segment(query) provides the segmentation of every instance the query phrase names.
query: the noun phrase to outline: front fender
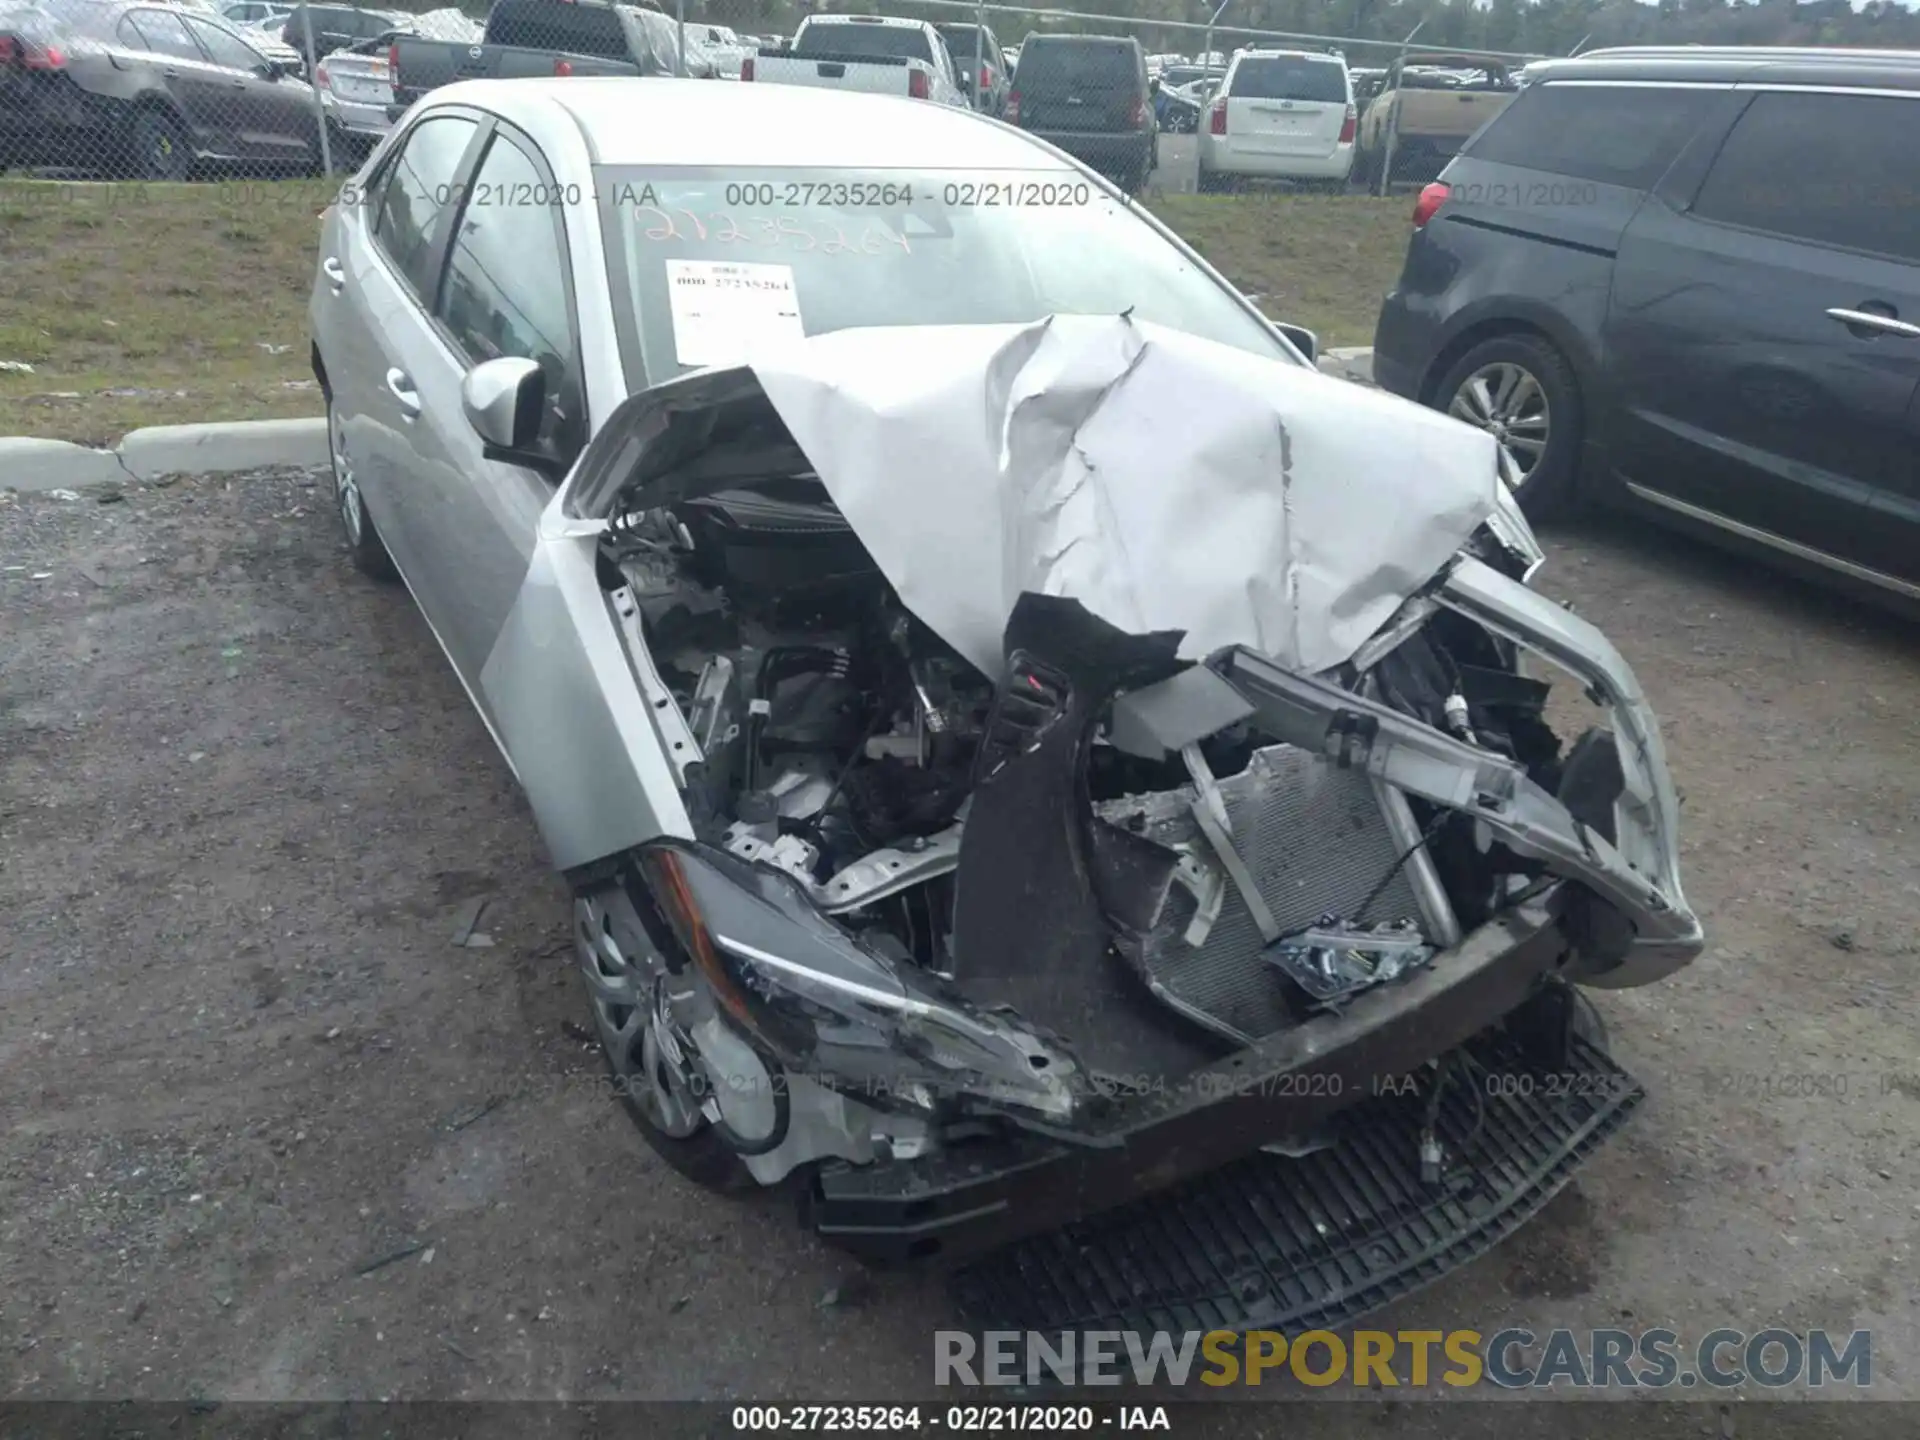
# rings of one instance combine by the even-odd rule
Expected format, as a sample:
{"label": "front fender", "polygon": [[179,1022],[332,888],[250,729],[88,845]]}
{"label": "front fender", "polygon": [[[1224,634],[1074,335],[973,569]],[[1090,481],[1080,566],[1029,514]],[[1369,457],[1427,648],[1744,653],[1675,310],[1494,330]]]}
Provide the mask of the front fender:
{"label": "front fender", "polygon": [[480,689],[503,749],[529,800],[553,865],[563,872],[662,837],[692,839],[690,819],[597,574],[598,528],[543,526],[525,580],[480,676]]}

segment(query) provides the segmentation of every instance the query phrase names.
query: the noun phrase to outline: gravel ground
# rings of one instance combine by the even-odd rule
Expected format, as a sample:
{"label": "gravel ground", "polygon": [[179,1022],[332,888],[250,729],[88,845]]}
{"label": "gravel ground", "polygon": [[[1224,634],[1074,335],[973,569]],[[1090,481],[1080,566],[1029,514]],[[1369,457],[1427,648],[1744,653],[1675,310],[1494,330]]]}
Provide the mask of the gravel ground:
{"label": "gravel ground", "polygon": [[[944,1293],[931,1278],[869,1276],[799,1232],[779,1203],[716,1204],[656,1164],[601,1088],[568,955],[565,901],[507,772],[405,592],[369,585],[348,568],[314,477],[278,474],[128,488],[116,502],[0,494],[0,1397],[284,1398],[589,1397],[881,1398],[926,1394]],[[1380,1317],[1386,1328],[1666,1324],[1692,1339],[1717,1326],[1874,1329],[1875,1394],[1920,1398],[1911,1267],[1920,1172],[1920,1021],[1910,1000],[1920,926],[1920,650],[1912,627],[1682,542],[1613,527],[1555,541],[1542,585],[1597,620],[1628,655],[1661,712],[1684,802],[1689,894],[1710,925],[1711,951],[1673,982],[1600,1000],[1618,1054],[1652,1091],[1640,1116],[1512,1243]],[[485,895],[491,948],[453,948],[449,936],[462,903]]]}

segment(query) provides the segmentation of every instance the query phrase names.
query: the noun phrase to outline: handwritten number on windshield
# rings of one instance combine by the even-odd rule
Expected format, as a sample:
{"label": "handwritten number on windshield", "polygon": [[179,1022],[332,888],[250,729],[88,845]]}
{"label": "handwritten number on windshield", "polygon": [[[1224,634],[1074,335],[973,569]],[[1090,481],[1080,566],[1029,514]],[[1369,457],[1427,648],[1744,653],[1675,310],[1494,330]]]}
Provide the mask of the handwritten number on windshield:
{"label": "handwritten number on windshield", "polygon": [[[883,253],[888,244],[897,245],[903,254],[912,255],[912,248],[906,237],[874,223],[866,224],[856,238],[849,238],[844,227],[825,221],[811,221],[792,216],[739,218],[720,212],[707,214],[705,224],[696,212],[682,208],[671,211],[652,206],[637,207],[649,216],[640,232],[645,239],[658,243],[689,239],[802,252],[817,250],[824,254],[859,254],[871,257]],[[674,216],[684,217],[684,227]]]}

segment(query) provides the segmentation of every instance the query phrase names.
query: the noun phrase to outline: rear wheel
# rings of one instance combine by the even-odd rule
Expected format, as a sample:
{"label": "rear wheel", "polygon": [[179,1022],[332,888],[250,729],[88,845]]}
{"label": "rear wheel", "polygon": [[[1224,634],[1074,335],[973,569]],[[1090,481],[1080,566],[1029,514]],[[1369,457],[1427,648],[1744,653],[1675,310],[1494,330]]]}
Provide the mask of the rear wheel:
{"label": "rear wheel", "polygon": [[136,112],[128,128],[127,144],[130,166],[135,178],[152,181],[183,181],[189,178],[193,162],[193,153],[184,129],[171,113],[156,106],[148,106]]}
{"label": "rear wheel", "polygon": [[1197,188],[1200,194],[1218,194],[1225,193],[1232,187],[1229,179],[1218,174],[1202,164],[1198,170]]}
{"label": "rear wheel", "polygon": [[388,582],[398,579],[398,572],[365,507],[354,458],[348,447],[343,425],[330,397],[327,403],[327,422],[336,507],[350,556],[356,568],[375,579]]}

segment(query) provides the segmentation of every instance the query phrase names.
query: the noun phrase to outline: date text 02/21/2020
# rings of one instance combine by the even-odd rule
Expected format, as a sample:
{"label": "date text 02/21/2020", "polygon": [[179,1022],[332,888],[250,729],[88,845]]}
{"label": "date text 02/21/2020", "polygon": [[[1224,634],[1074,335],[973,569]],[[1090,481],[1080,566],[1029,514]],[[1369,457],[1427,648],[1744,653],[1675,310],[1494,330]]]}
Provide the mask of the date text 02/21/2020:
{"label": "date text 02/21/2020", "polygon": [[1167,1407],[1142,1405],[974,1405],[939,1407],[912,1405],[745,1405],[732,1408],[732,1428],[736,1434],[808,1432],[902,1435],[928,1430],[958,1433],[1089,1433],[1101,1430],[1171,1432],[1173,1428]]}

